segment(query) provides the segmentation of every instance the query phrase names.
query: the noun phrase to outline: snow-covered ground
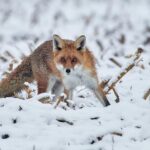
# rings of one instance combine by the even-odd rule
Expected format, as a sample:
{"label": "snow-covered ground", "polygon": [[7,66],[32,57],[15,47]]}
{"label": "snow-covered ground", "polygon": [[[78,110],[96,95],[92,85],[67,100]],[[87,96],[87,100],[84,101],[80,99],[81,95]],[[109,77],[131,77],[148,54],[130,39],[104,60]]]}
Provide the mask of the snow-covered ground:
{"label": "snow-covered ground", "polygon": [[[114,78],[130,63],[130,58],[127,57],[135,52],[138,47],[142,47],[144,51],[142,55],[142,61],[128,73],[125,76],[116,86],[120,99],[119,103],[114,102],[116,98],[112,92],[107,96],[112,105],[104,108],[95,97],[88,89],[79,87],[74,92],[74,97],[69,106],[62,102],[55,110],[55,101],[51,104],[44,104],[36,100],[42,95],[37,95],[33,92],[33,98],[26,100],[22,100],[15,98],[10,98],[0,99],[0,150],[150,150],[150,132],[149,128],[150,122],[150,96],[146,102],[143,98],[144,93],[150,88],[150,1],[148,0],[65,0],[28,0],[24,1],[18,0],[0,0],[0,80],[11,66],[9,64],[15,60],[14,67],[20,63],[22,58],[29,55],[40,43],[51,38],[54,33],[59,35],[64,38],[70,39],[74,39],[81,34],[85,34],[87,38],[87,45],[96,57],[97,61],[97,69],[100,81],[108,77]],[[110,60],[112,58],[116,60],[122,65],[119,67]],[[19,95],[25,97],[25,91]],[[36,88],[36,84],[32,84],[31,87]]]}

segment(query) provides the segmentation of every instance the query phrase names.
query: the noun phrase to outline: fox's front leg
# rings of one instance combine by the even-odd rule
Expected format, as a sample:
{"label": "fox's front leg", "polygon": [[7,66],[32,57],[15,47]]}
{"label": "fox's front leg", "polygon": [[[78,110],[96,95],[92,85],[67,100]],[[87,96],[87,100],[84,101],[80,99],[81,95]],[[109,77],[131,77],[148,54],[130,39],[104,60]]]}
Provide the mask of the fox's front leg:
{"label": "fox's front leg", "polygon": [[105,106],[111,105],[110,104],[101,86],[99,85],[98,84],[98,88],[97,91],[99,96],[99,93],[104,102]]}
{"label": "fox's front leg", "polygon": [[40,79],[42,80],[38,80],[37,82],[38,88],[38,94],[46,92],[48,87],[48,81],[46,80]]}
{"label": "fox's front leg", "polygon": [[96,96],[100,101],[103,105],[103,106],[107,106],[110,105],[110,104],[101,86],[99,85],[96,86],[96,87],[92,89]]}
{"label": "fox's front leg", "polygon": [[72,100],[73,95],[73,91],[70,89],[71,90],[65,89],[64,92],[66,95],[66,101],[67,99]]}
{"label": "fox's front leg", "polygon": [[66,101],[68,99],[72,99],[72,90],[70,90],[64,89],[64,92],[65,96],[60,96],[58,97],[57,102],[55,106],[56,109],[57,107],[61,101]]}
{"label": "fox's front leg", "polygon": [[51,77],[53,76],[47,75],[42,74],[42,76],[36,76],[36,79],[38,87],[38,94],[47,92],[51,91],[56,81],[55,78]]}
{"label": "fox's front leg", "polygon": [[[70,90],[64,89],[64,92],[65,96],[61,96],[59,94],[58,100],[59,102],[63,100],[63,101],[65,101],[69,99],[70,100],[72,100],[72,90]],[[61,98],[63,97],[63,99]]]}
{"label": "fox's front leg", "polygon": [[61,95],[64,91],[64,87],[61,81],[57,80],[54,85],[52,89],[52,94],[54,94],[55,95],[54,100],[60,97]]}

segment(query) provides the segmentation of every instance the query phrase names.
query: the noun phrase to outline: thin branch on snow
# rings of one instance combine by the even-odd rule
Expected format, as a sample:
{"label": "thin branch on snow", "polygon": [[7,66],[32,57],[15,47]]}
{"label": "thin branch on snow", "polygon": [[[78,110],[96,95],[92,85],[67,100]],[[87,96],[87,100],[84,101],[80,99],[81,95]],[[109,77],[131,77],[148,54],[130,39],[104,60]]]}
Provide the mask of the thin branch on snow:
{"label": "thin branch on snow", "polygon": [[13,60],[15,60],[15,57],[7,50],[6,52],[5,50],[5,55],[12,59]]}
{"label": "thin branch on snow", "polygon": [[63,119],[56,119],[57,121],[62,123],[66,123],[70,125],[74,125],[74,123],[70,121]]}
{"label": "thin branch on snow", "polygon": [[120,68],[123,66],[118,62],[118,61],[113,58],[109,58],[110,61]]}
{"label": "thin branch on snow", "polygon": [[39,102],[40,100],[40,102],[45,104],[50,103],[51,103],[51,101],[50,96],[44,96],[38,99]]}
{"label": "thin branch on snow", "polygon": [[105,136],[110,134],[114,136],[114,135],[117,136],[123,136],[123,134],[119,132],[111,132],[104,134],[97,137],[96,136],[96,141],[95,139],[90,142],[90,144],[94,144],[98,141],[101,141],[104,137]]}
{"label": "thin branch on snow", "polygon": [[56,106],[55,104],[54,108],[58,108],[56,107],[58,106],[60,102],[64,101],[66,99],[66,95],[62,95],[57,99]]}
{"label": "thin branch on snow", "polygon": [[101,88],[103,89],[107,86],[108,82],[112,79],[106,79],[108,80],[103,80],[100,84]]}
{"label": "thin branch on snow", "polygon": [[111,134],[119,136],[123,136],[123,134],[119,132],[111,132]]}
{"label": "thin branch on snow", "polygon": [[115,99],[116,103],[118,103],[120,99],[118,94],[114,87],[112,89],[116,97],[116,101]]}
{"label": "thin branch on snow", "polygon": [[150,96],[150,87],[146,92],[143,97],[145,100],[149,97],[147,96]]}
{"label": "thin branch on snow", "polygon": [[4,61],[2,62],[7,62],[8,61],[5,57],[0,55],[0,60]]}
{"label": "thin branch on snow", "polygon": [[101,51],[105,50],[104,49],[103,45],[101,41],[97,39],[96,42],[96,43]]}
{"label": "thin branch on snow", "polygon": [[131,64],[130,62],[129,65],[117,76],[119,77],[115,78],[115,80],[107,82],[109,83],[105,85],[107,85],[109,86],[104,89],[106,96],[108,94],[110,90],[112,90],[115,86],[127,73],[141,61],[141,59],[139,59],[143,51],[143,49],[142,48],[138,48],[134,55],[133,56]]}

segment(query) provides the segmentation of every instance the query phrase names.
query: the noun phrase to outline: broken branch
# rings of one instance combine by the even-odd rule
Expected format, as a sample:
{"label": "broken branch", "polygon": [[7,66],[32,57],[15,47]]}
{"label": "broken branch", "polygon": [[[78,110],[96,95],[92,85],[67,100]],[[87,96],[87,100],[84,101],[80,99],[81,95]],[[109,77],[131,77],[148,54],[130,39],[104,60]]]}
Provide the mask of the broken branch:
{"label": "broken branch", "polygon": [[51,103],[51,101],[50,96],[45,96],[38,99],[39,102],[40,100],[40,102],[45,104],[50,103]]}
{"label": "broken branch", "polygon": [[143,98],[146,100],[150,94],[150,88],[149,88],[144,95]]}
{"label": "broken branch", "polygon": [[116,100],[115,100],[117,104],[119,101],[119,96],[114,87],[112,89],[116,97]]}
{"label": "broken branch", "polygon": [[64,95],[62,95],[58,98],[55,106],[54,107],[54,108],[58,108],[57,107],[62,100],[63,102],[66,98],[66,95],[62,94]]}
{"label": "broken branch", "polygon": [[139,59],[141,55],[141,54],[143,51],[143,49],[142,48],[138,48],[133,57],[133,59],[132,63],[131,63],[125,68],[123,72],[121,72],[117,78],[113,81],[112,81],[110,85],[108,85],[107,89],[104,90],[106,95],[107,94],[108,94],[110,90],[112,90],[115,86],[125,75],[126,74],[138,63],[139,63]]}
{"label": "broken branch", "polygon": [[113,58],[108,59],[113,63],[120,68],[123,66],[117,61]]}

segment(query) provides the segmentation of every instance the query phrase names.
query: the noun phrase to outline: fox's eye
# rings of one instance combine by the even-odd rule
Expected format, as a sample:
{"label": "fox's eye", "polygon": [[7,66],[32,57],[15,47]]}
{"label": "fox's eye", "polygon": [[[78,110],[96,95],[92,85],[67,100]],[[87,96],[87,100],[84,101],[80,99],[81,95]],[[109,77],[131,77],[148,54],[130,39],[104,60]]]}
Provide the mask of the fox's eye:
{"label": "fox's eye", "polygon": [[74,63],[78,62],[77,61],[77,58],[75,57],[74,57],[71,62]]}
{"label": "fox's eye", "polygon": [[63,57],[62,56],[60,60],[62,63],[66,63],[66,59]]}

